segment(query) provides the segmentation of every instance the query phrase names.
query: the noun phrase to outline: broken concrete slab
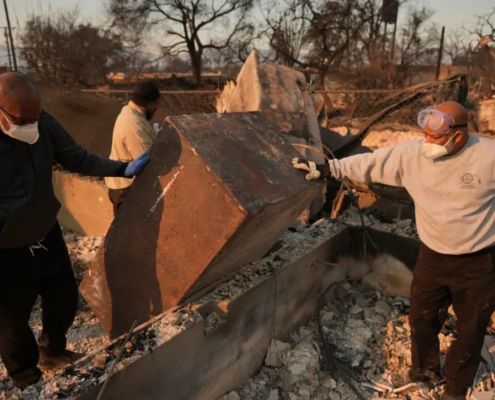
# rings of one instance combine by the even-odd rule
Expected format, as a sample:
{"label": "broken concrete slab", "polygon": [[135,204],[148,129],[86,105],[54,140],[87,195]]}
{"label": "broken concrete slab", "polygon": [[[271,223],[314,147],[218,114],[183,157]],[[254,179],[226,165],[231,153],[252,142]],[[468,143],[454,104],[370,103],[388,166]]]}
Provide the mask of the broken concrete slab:
{"label": "broken concrete slab", "polygon": [[[204,321],[195,322],[182,332],[110,377],[102,400],[118,399],[123,400],[140,398],[146,394],[146,399],[213,400],[237,388],[259,369],[272,339],[285,337],[298,326],[312,318],[320,295],[332,284],[345,278],[338,267],[330,267],[316,260],[334,262],[337,255],[345,248],[348,241],[347,230],[343,230],[315,248],[303,254],[295,261],[290,263],[257,285],[233,300],[228,306],[227,323],[211,335],[204,335]],[[317,370],[318,350],[303,344],[288,360],[294,373]],[[96,387],[82,389],[78,386],[78,400],[95,400],[102,384],[101,380]]]}
{"label": "broken concrete slab", "polygon": [[[309,91],[309,86],[303,73],[287,67],[267,62],[261,63],[257,52],[253,51],[246,60],[235,82],[229,82],[217,100],[217,113],[250,112],[257,111],[261,112],[277,124],[279,130],[291,143],[308,146],[310,143],[314,150],[303,147],[295,147],[303,158],[314,161],[319,164],[325,164],[319,123],[313,100]],[[321,192],[316,196],[307,213],[300,218],[301,222],[306,223],[322,209],[325,202],[325,187]]]}
{"label": "broken concrete slab", "polygon": [[109,335],[116,337],[128,330],[135,319],[143,322],[180,303],[236,271],[240,267],[264,256],[291,224],[321,191],[323,183],[308,182],[290,163],[291,157],[297,157],[298,153],[278,132],[278,128],[261,113],[232,113],[169,117],[151,150],[151,162],[133,184],[106,237],[105,241],[81,286],[81,292]]}
{"label": "broken concrete slab", "polygon": [[[308,91],[308,84],[303,73],[287,67],[270,63],[260,63],[258,52],[254,51],[248,57],[239,74],[235,83],[229,83],[217,100],[217,113],[224,113],[261,111],[271,120],[276,122],[280,132],[303,139],[307,142],[314,142],[316,148],[322,151],[320,130],[317,116],[312,98]],[[324,164],[324,158],[318,153],[301,149],[301,154],[307,158],[311,159],[320,164]]]}

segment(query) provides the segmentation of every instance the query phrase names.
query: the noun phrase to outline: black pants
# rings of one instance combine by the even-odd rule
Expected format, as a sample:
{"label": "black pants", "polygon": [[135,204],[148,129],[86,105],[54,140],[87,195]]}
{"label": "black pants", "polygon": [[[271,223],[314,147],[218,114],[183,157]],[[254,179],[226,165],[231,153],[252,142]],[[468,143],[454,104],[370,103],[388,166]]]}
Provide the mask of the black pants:
{"label": "black pants", "polygon": [[122,202],[125,195],[128,190],[128,188],[124,188],[126,189],[109,189],[109,198],[113,205],[114,216],[116,214]]}
{"label": "black pants", "polygon": [[481,352],[487,327],[495,307],[495,248],[467,255],[456,256],[439,254],[423,245],[421,245],[418,262],[414,272],[411,293],[410,324],[411,330],[413,371],[428,370],[440,373],[438,335],[445,321],[448,308],[452,303],[457,319],[457,327],[458,337],[447,354],[443,370],[449,391],[463,393],[473,383],[481,358]]}
{"label": "black pants", "polygon": [[41,376],[41,372],[37,367],[39,356],[37,343],[29,324],[30,314],[38,296],[41,296],[42,320],[43,330],[38,342],[49,353],[66,349],[66,334],[73,322],[76,314],[78,302],[78,289],[72,269],[69,255],[59,226],[57,223],[44,240],[29,246],[12,249],[0,249],[0,354],[9,375],[17,385],[30,384],[36,382]]}

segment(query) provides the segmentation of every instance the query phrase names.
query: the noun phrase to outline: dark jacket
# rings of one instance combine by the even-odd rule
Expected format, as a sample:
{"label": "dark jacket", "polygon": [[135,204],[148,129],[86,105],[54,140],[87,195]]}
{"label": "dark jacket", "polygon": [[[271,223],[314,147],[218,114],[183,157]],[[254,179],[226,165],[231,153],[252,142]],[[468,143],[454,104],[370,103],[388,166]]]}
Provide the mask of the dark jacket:
{"label": "dark jacket", "polygon": [[108,176],[117,177],[123,177],[127,163],[110,160],[88,152],[78,145],[75,141],[55,119],[43,111],[39,121],[39,139],[33,146],[12,138],[0,131],[0,248],[11,248],[20,247],[32,244],[44,238],[54,226],[60,205],[54,194],[52,183],[52,170],[54,161],[58,162],[62,167],[69,171],[89,176],[104,177]]}

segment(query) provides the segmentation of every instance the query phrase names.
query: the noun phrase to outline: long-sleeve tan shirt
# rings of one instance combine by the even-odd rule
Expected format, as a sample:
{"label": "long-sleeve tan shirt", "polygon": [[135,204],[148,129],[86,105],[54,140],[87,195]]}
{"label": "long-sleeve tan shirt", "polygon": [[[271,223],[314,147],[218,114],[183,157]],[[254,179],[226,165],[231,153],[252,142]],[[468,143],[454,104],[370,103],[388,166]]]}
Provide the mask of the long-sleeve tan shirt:
{"label": "long-sleeve tan shirt", "polygon": [[468,254],[495,245],[495,141],[470,134],[468,141],[464,148],[456,154],[435,160],[428,159],[421,155],[422,140],[409,141],[394,147],[383,148],[371,153],[357,155],[329,162],[330,171],[337,180],[347,178],[365,183],[380,183],[393,186],[405,187],[414,201],[418,234],[425,245],[439,253],[455,255]]}
{"label": "long-sleeve tan shirt", "polygon": [[[151,123],[147,120],[144,112],[134,103],[131,100],[121,111],[117,119],[114,127],[110,159],[126,162],[130,162],[149,149],[156,138],[156,134]],[[106,185],[111,189],[123,189],[130,186],[134,178],[105,178]]]}

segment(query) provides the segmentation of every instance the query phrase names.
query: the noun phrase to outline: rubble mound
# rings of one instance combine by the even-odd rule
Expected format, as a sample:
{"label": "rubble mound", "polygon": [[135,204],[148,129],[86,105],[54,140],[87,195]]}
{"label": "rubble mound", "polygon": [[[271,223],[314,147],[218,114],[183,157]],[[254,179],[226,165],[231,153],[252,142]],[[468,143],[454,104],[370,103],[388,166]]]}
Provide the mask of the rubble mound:
{"label": "rubble mound", "polygon": [[[273,340],[262,368],[256,375],[241,387],[223,396],[219,400],[310,400],[389,399],[438,400],[444,389],[443,385],[416,384],[399,387],[394,386],[394,376],[411,367],[410,346],[410,330],[408,319],[409,299],[399,296],[387,297],[359,282],[353,281],[335,285],[329,293],[330,300],[319,311],[319,322],[316,317],[284,340]],[[440,335],[441,360],[456,336],[455,318],[451,309],[448,320]],[[494,384],[493,375],[482,363],[474,390],[475,394],[493,390]],[[331,350],[331,360],[325,356],[325,347]]]}

